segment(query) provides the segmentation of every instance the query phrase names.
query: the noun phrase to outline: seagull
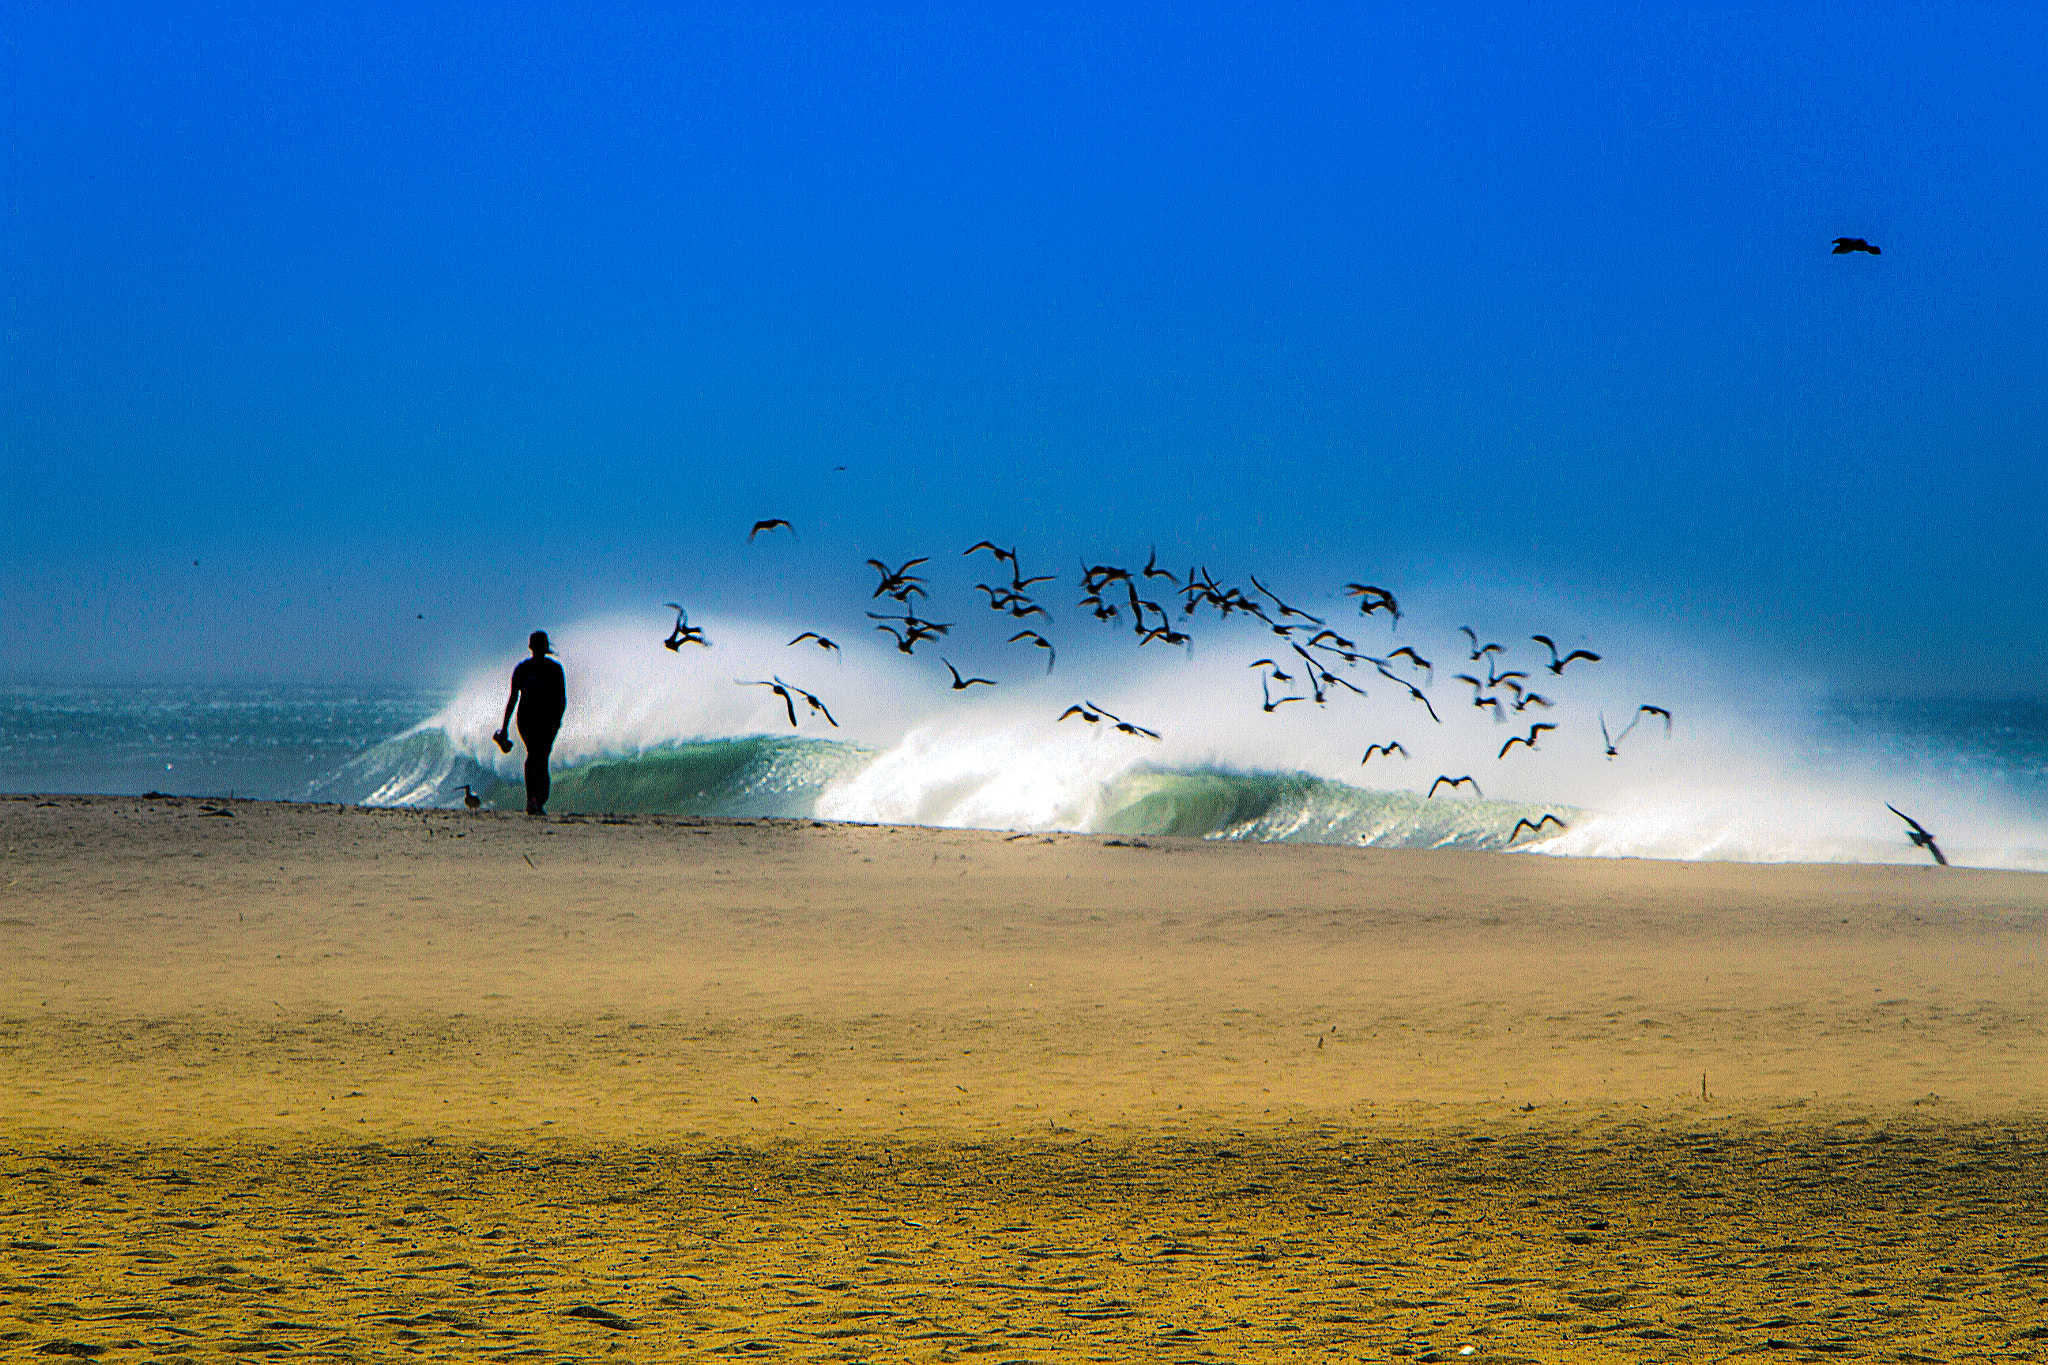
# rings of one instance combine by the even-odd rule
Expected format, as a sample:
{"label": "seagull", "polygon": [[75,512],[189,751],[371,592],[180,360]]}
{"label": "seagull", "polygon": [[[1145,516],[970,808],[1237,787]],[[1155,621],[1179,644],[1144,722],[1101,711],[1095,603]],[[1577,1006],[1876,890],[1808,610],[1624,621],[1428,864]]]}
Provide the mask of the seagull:
{"label": "seagull", "polygon": [[1429,712],[1434,723],[1442,724],[1441,719],[1435,711],[1427,696],[1411,682],[1396,676],[1390,672],[1382,665],[1375,664],[1382,676],[1406,688],[1413,699],[1422,703]]}
{"label": "seagull", "polygon": [[1269,589],[1259,582],[1255,575],[1251,575],[1250,580],[1256,589],[1270,599],[1283,617],[1296,616],[1320,626],[1325,623],[1322,619],[1288,605]]}
{"label": "seagull", "polygon": [[1076,704],[1071,706],[1057,718],[1056,723],[1077,715],[1089,724],[1095,724],[1101,720],[1102,716],[1085,705]]}
{"label": "seagull", "polygon": [[1469,775],[1453,778],[1446,775],[1440,775],[1432,784],[1425,799],[1433,798],[1438,785],[1448,785],[1454,790],[1461,786],[1470,784],[1476,797],[1483,797],[1476,779]]}
{"label": "seagull", "polygon": [[963,557],[970,556],[978,551],[985,549],[991,552],[997,561],[1007,561],[1011,564],[1014,574],[1017,562],[1015,549],[1005,550],[988,540],[984,540],[962,552]]}
{"label": "seagull", "polygon": [[887,625],[878,625],[875,630],[891,634],[899,651],[907,655],[912,655],[916,644],[925,639],[934,637],[928,633],[913,629],[906,635]]}
{"label": "seagull", "polygon": [[474,812],[479,811],[481,807],[481,798],[474,793],[468,784],[464,784],[459,788],[464,794],[464,804],[467,810]]}
{"label": "seagull", "polygon": [[1483,646],[1479,642],[1477,635],[1469,626],[1462,626],[1458,629],[1467,635],[1471,642],[1470,661],[1477,661],[1492,653],[1505,653],[1505,647],[1497,643],[1489,643]]}
{"label": "seagull", "polygon": [[1159,733],[1131,722],[1118,720],[1114,727],[1118,732],[1138,736],[1148,737],[1157,740],[1161,738]]}
{"label": "seagull", "polygon": [[1524,828],[1528,829],[1532,835],[1540,835],[1546,825],[1555,823],[1561,831],[1569,827],[1556,814],[1547,812],[1538,820],[1533,822],[1525,818],[1518,820],[1511,831],[1508,842],[1512,844]]}
{"label": "seagull", "polygon": [[1361,597],[1360,611],[1363,616],[1382,610],[1387,611],[1396,627],[1402,614],[1394,595],[1386,589],[1369,584],[1349,583],[1344,586],[1345,594]]}
{"label": "seagull", "polygon": [[1178,587],[1180,580],[1169,571],[1158,567],[1156,557],[1156,547],[1153,547],[1145,567],[1142,572],[1143,576],[1147,578],[1161,577],[1167,579],[1169,583]]}
{"label": "seagull", "polygon": [[679,652],[680,646],[686,642],[709,648],[709,641],[702,629],[692,627],[688,624],[687,611],[679,604],[671,602],[663,604],[677,611],[677,619],[669,637],[663,641],[664,646],[673,652]]}
{"label": "seagull", "polygon": [[1834,239],[1834,245],[1831,254],[1847,254],[1855,252],[1864,252],[1874,256],[1881,254],[1881,249],[1862,238],[1840,237]]}
{"label": "seagull", "polygon": [[1911,842],[1917,847],[1926,849],[1933,857],[1938,865],[1948,866],[1948,862],[1936,843],[1933,835],[1927,831],[1914,819],[1887,803],[1887,809],[1904,821],[1909,828],[1908,835]]}
{"label": "seagull", "polygon": [[910,569],[927,561],[929,557],[917,557],[906,562],[899,568],[893,569],[879,560],[869,559],[865,562],[882,574],[881,581],[872,596],[877,598],[888,595],[907,603],[911,594],[923,595],[924,590],[918,586],[923,580],[921,576],[909,573]]}
{"label": "seagull", "polygon": [[1365,764],[1376,754],[1391,756],[1397,752],[1405,759],[1410,757],[1405,748],[1398,740],[1387,744],[1374,744],[1368,746],[1361,761],[1361,765]]}
{"label": "seagull", "polygon": [[791,691],[804,698],[813,712],[820,713],[835,728],[839,728],[835,719],[822,701],[815,695],[789,684]]}
{"label": "seagull", "polygon": [[1026,629],[1009,638],[1006,644],[1028,639],[1037,647],[1048,651],[1048,673],[1052,672],[1056,659],[1056,651],[1053,645],[1044,637],[1035,631]]}
{"label": "seagull", "polygon": [[976,684],[996,685],[995,680],[976,677],[963,679],[956,668],[942,657],[942,661],[948,668],[952,675],[951,690],[964,690]]}
{"label": "seagull", "polygon": [[1536,749],[1538,738],[1541,732],[1558,728],[1555,724],[1539,722],[1531,725],[1528,736],[1512,736],[1502,746],[1497,758],[1504,758],[1509,749],[1518,744],[1522,744],[1532,751]]}
{"label": "seagull", "polygon": [[1410,660],[1411,664],[1426,671],[1433,679],[1433,662],[1423,658],[1411,647],[1405,646],[1390,652],[1387,658],[1405,657]]}
{"label": "seagull", "polygon": [[1600,661],[1601,655],[1585,650],[1574,650],[1560,658],[1555,644],[1550,637],[1543,635],[1533,635],[1532,640],[1545,645],[1551,653],[1551,661],[1547,666],[1554,675],[1562,675],[1566,665],[1575,660],[1583,658],[1589,661]]}
{"label": "seagull", "polygon": [[1525,711],[1530,705],[1536,705],[1550,710],[1554,705],[1553,700],[1533,691],[1528,691],[1519,695],[1519,699],[1513,704],[1512,709],[1517,712]]}
{"label": "seagull", "polygon": [[783,700],[787,710],[789,722],[795,729],[798,724],[791,694],[788,688],[778,677],[771,681],[734,679],[738,685],[756,685],[766,687]]}
{"label": "seagull", "polygon": [[815,641],[818,646],[823,649],[839,652],[841,648],[836,643],[816,633],[807,631],[794,638],[786,647],[791,647],[807,639]]}
{"label": "seagull", "polygon": [[[1309,699],[1298,695],[1290,695],[1275,699],[1270,695],[1268,674],[1261,674],[1262,698],[1262,710],[1269,714],[1285,703]],[[1282,677],[1287,676],[1276,672],[1273,676]]]}
{"label": "seagull", "polygon": [[1605,747],[1605,756],[1610,760],[1617,756],[1619,752],[1615,742],[1610,736],[1604,720],[1604,713],[1600,713],[1599,718],[1599,723]]}
{"label": "seagull", "polygon": [[1637,725],[1644,714],[1652,714],[1662,717],[1666,728],[1667,738],[1670,736],[1672,720],[1669,712],[1663,708],[1646,704],[1639,707],[1629,723],[1613,741],[1613,745],[1618,745]]}
{"label": "seagull", "polygon": [[748,537],[748,543],[752,543],[758,534],[780,528],[789,530],[794,539],[796,533],[794,527],[788,520],[779,518],[756,521],[750,531]]}

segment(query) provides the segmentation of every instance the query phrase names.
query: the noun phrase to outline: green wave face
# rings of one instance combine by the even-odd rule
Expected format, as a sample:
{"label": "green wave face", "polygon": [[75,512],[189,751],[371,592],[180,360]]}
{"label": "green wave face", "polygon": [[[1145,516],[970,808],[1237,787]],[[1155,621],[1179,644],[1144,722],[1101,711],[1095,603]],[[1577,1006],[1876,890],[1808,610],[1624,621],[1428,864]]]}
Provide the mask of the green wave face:
{"label": "green wave face", "polygon": [[[863,768],[874,755],[856,747],[825,740],[757,737],[693,742],[660,747],[627,757],[601,759],[554,772],[548,806],[551,814],[668,814],[801,817],[811,815],[818,795],[829,782]],[[493,778],[481,796],[499,809],[521,810],[525,803],[524,783]]]}
{"label": "green wave face", "polygon": [[1214,770],[1186,772],[1141,770],[1113,785],[1104,804],[1110,813],[1099,823],[1102,832],[1136,835],[1202,837],[1264,842],[1312,842],[1400,848],[1500,849],[1511,845],[1517,821],[1552,813],[1569,822],[1579,813],[1572,808],[1456,797],[1426,799],[1410,793],[1364,789],[1303,774],[1236,773]]}

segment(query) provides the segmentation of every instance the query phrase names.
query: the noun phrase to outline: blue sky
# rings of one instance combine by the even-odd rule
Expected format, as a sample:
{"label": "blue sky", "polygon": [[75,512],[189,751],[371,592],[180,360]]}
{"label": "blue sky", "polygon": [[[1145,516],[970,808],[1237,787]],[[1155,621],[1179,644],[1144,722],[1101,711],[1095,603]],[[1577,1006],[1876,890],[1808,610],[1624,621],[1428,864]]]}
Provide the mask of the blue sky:
{"label": "blue sky", "polygon": [[[1515,594],[1661,627],[1862,690],[2040,689],[2048,370],[2048,18],[2023,8],[1462,6],[1426,16],[1398,6],[727,8],[99,6],[14,5],[7,59],[4,399],[0,676],[439,677],[539,625],[688,595],[707,609],[746,610],[764,589],[742,537],[756,516],[794,519],[808,568],[769,585],[778,595],[853,589],[868,555],[899,559],[993,535],[1056,562],[1146,554],[1270,572],[1312,595],[1360,575],[1437,598]],[[1843,233],[1880,243],[1882,257],[1829,255]]]}

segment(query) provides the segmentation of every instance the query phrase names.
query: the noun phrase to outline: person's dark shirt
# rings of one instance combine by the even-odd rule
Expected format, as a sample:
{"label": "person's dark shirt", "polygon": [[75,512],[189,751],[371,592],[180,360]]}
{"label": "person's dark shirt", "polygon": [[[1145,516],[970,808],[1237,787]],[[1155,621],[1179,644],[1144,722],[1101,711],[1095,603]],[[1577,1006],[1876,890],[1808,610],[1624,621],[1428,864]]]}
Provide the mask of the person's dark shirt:
{"label": "person's dark shirt", "polygon": [[551,658],[531,657],[516,665],[511,680],[512,687],[519,695],[517,718],[521,729],[552,730],[559,728],[566,706],[566,686],[563,668]]}

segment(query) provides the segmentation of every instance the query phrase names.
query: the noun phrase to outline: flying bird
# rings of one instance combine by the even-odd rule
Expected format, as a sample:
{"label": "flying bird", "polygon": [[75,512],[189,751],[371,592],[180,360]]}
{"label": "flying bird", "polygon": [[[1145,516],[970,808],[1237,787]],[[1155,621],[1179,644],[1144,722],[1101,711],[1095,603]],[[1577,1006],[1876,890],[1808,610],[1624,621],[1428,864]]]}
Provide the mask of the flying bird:
{"label": "flying bird", "polygon": [[1269,589],[1259,582],[1255,575],[1251,575],[1250,580],[1256,589],[1270,599],[1283,617],[1294,616],[1318,625],[1325,624],[1322,619],[1288,605]]}
{"label": "flying bird", "polygon": [[1411,647],[1404,646],[1390,652],[1387,658],[1407,657],[1413,666],[1423,669],[1433,677],[1433,662],[1423,658]]}
{"label": "flying bird", "polygon": [[1147,578],[1159,577],[1167,579],[1170,584],[1179,585],[1180,580],[1169,571],[1158,567],[1156,557],[1156,547],[1153,547],[1145,567],[1142,571],[1143,576]]}
{"label": "flying bird", "polygon": [[907,655],[913,655],[915,645],[925,639],[934,638],[931,634],[913,629],[906,635],[887,625],[878,625],[875,630],[891,634],[899,651]]}
{"label": "flying bird", "polygon": [[1387,611],[1396,627],[1402,613],[1393,594],[1384,588],[1369,584],[1349,583],[1343,588],[1346,594],[1360,597],[1360,611],[1362,615],[1369,615],[1382,610]]}
{"label": "flying bird", "polygon": [[1522,744],[1532,751],[1536,749],[1538,738],[1543,731],[1557,729],[1556,724],[1539,722],[1531,725],[1528,736],[1512,736],[1503,745],[1496,758],[1504,758],[1509,749],[1518,744]]}
{"label": "flying bird", "polygon": [[1492,653],[1505,653],[1505,647],[1497,643],[1489,643],[1483,646],[1479,642],[1477,635],[1469,626],[1462,626],[1458,629],[1467,635],[1471,642],[1470,661],[1477,661]]}
{"label": "flying bird", "polygon": [[1422,703],[1435,723],[1442,724],[1441,718],[1435,712],[1427,696],[1414,684],[1391,673],[1383,665],[1375,664],[1382,676],[1406,688],[1413,699]]}
{"label": "flying bird", "polygon": [[1425,799],[1433,798],[1439,785],[1447,785],[1454,790],[1461,786],[1470,784],[1476,797],[1483,797],[1476,779],[1469,775],[1453,778],[1446,775],[1439,775],[1432,784]]}
{"label": "flying bird", "polygon": [[815,695],[793,685],[788,685],[792,691],[805,699],[812,712],[822,714],[827,721],[835,728],[839,728],[835,719],[822,701]]}
{"label": "flying bird", "polygon": [[1058,723],[1077,715],[1089,724],[1094,724],[1102,720],[1102,715],[1092,710],[1088,706],[1079,704],[1071,706],[1057,718]]}
{"label": "flying bird", "polygon": [[[1299,701],[1309,699],[1298,695],[1289,695],[1276,699],[1271,696],[1268,675],[1261,674],[1262,698],[1262,710],[1269,714],[1288,702]],[[1285,676],[1276,672],[1273,676]]]}
{"label": "flying bird", "polygon": [[1882,254],[1880,248],[1861,238],[1839,237],[1834,240],[1834,245],[1831,254],[1847,254],[1855,252],[1864,252],[1874,256]]}
{"label": "flying bird", "polygon": [[1405,759],[1410,757],[1405,748],[1398,740],[1387,744],[1374,744],[1368,746],[1361,760],[1361,765],[1366,763],[1377,754],[1389,756],[1397,753]]}
{"label": "flying bird", "polygon": [[1005,550],[995,545],[992,541],[984,540],[962,552],[963,557],[970,556],[978,551],[986,549],[1000,562],[1005,560],[1011,564],[1014,572],[1016,565],[1016,553],[1015,549]]}
{"label": "flying bird", "polygon": [[1635,728],[1645,714],[1657,715],[1663,719],[1668,739],[1671,732],[1672,719],[1670,713],[1663,708],[1646,704],[1639,707],[1629,723],[1612,742],[1616,747]]}
{"label": "flying bird", "polygon": [[910,595],[923,595],[924,589],[918,585],[923,582],[922,577],[908,572],[915,566],[927,562],[928,557],[917,557],[906,562],[899,568],[893,569],[877,559],[867,559],[866,563],[877,570],[882,579],[872,595],[877,598],[887,595],[907,603]]}
{"label": "flying bird", "polygon": [[951,690],[964,690],[976,684],[996,685],[996,680],[976,677],[963,679],[956,668],[942,657],[942,662],[947,666],[952,676]]}
{"label": "flying bird", "polygon": [[755,685],[767,687],[784,701],[789,721],[793,728],[797,727],[798,723],[791,694],[787,686],[778,677],[772,681],[754,680],[734,680],[738,685]]}
{"label": "flying bird", "polygon": [[687,643],[709,648],[709,642],[703,630],[689,625],[686,610],[679,604],[671,602],[663,604],[676,611],[677,618],[671,633],[663,642],[664,646],[673,652],[679,652],[680,646]]}
{"label": "flying bird", "polygon": [[1048,673],[1052,672],[1056,659],[1056,651],[1051,642],[1037,632],[1029,629],[1021,631],[1009,638],[1007,644],[1029,639],[1036,647],[1046,650],[1048,654]]}
{"label": "flying bird", "polygon": [[1938,865],[1948,866],[1948,862],[1936,843],[1935,837],[1911,817],[1887,803],[1887,809],[1904,821],[1909,828],[1908,833],[1909,840],[1917,847],[1926,849],[1933,857]]}
{"label": "flying bird", "polygon": [[785,519],[777,518],[757,521],[748,534],[748,543],[752,543],[757,535],[765,531],[771,531],[778,528],[789,530],[794,539],[796,533],[792,523]]}
{"label": "flying bird", "polygon": [[1569,827],[1556,814],[1546,812],[1539,820],[1531,821],[1525,818],[1518,820],[1511,830],[1508,843],[1513,844],[1524,828],[1528,829],[1533,836],[1539,836],[1547,824],[1556,824],[1561,831]]}
{"label": "flying bird", "polygon": [[838,653],[841,647],[831,640],[816,633],[807,631],[794,638],[786,647],[791,647],[807,639],[812,640],[821,648]]}
{"label": "flying bird", "polygon": [[1595,662],[1602,660],[1600,655],[1583,649],[1574,650],[1560,658],[1556,644],[1546,635],[1533,635],[1532,640],[1545,645],[1551,653],[1551,661],[1547,666],[1554,675],[1562,675],[1564,669],[1569,663],[1581,658]]}

